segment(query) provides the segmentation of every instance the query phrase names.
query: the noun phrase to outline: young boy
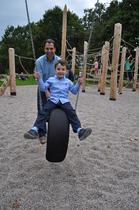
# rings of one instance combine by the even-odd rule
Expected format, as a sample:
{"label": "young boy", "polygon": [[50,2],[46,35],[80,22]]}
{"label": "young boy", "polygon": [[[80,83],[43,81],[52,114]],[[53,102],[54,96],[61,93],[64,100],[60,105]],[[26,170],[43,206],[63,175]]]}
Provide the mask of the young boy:
{"label": "young boy", "polygon": [[[79,78],[78,82],[74,85],[70,80],[65,77],[66,70],[67,66],[67,62],[64,60],[60,60],[55,64],[55,68],[56,74],[54,77],[51,77],[44,83],[39,72],[35,72],[35,77],[38,81],[38,83],[40,90],[44,92],[48,91],[48,89],[50,90],[50,94],[48,98],[48,100],[44,107],[44,108],[38,115],[33,130],[30,130],[30,132],[33,132],[33,136],[35,134],[37,138],[39,134],[40,136],[42,131],[43,133],[44,123],[49,120],[50,113],[54,108],[59,107],[63,110],[64,110],[67,115],[69,122],[72,126],[73,132],[78,133],[78,136],[80,140],[82,140],[89,136],[91,134],[92,130],[91,128],[81,128],[81,124],[77,116],[75,111],[72,107],[70,102],[68,98],[69,91],[74,94],[77,94],[79,90],[80,86],[82,82],[82,78]],[[29,139],[29,136],[24,137]]]}

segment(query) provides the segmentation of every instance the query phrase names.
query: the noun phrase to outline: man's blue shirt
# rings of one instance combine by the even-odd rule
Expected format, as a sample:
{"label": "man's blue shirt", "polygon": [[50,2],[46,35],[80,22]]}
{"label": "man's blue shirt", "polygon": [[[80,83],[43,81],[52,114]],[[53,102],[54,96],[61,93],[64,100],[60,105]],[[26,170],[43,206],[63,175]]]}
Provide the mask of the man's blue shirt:
{"label": "man's blue shirt", "polygon": [[64,76],[63,78],[59,78],[55,75],[54,77],[51,77],[44,83],[42,79],[39,80],[38,83],[41,91],[46,92],[48,89],[49,87],[50,91],[50,95],[48,99],[49,100],[56,104],[60,101],[63,104],[70,101],[69,100],[68,95],[69,95],[69,91],[74,94],[77,94],[79,90],[80,86],[79,83],[76,83],[74,86],[73,82],[72,82]]}
{"label": "man's blue shirt", "polygon": [[55,64],[59,59],[60,61],[60,57],[59,57],[56,55],[54,55],[53,59],[50,61],[48,60],[46,55],[43,55],[41,56],[36,60],[35,65],[35,71],[37,71],[41,73],[43,81],[45,82],[48,78],[54,76],[55,74]]}

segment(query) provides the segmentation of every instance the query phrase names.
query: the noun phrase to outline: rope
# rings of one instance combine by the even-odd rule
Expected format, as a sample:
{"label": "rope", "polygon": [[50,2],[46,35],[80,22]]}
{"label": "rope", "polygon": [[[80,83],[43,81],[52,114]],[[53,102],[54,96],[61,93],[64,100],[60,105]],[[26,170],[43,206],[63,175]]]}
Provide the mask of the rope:
{"label": "rope", "polygon": [[77,106],[79,98],[79,96],[80,88],[77,94],[75,105],[75,112],[77,110]]}
{"label": "rope", "polygon": [[29,75],[28,71],[27,71],[23,65],[22,61],[20,60],[23,59],[34,60],[34,58],[24,57],[26,56],[20,56],[16,54],[15,55],[17,58],[18,56],[19,62],[22,68],[27,75]]}
{"label": "rope", "polygon": [[[30,21],[28,8],[27,1],[28,0],[25,0],[26,9],[28,22],[30,35],[31,41],[32,49],[34,60],[36,60],[35,49],[34,45],[32,32],[31,27]],[[38,110],[42,107],[42,103],[40,90],[38,87],[38,94],[37,92],[38,98]]]}
{"label": "rope", "polygon": [[68,51],[67,50],[68,55],[72,57],[72,54]]}
{"label": "rope", "polygon": [[25,59],[34,60],[34,58],[27,57],[23,56],[18,56],[20,55],[15,54],[16,57],[21,57],[19,58]]}
{"label": "rope", "polygon": [[34,60],[36,60],[35,49],[33,39],[32,31],[30,22],[29,13],[28,9],[27,0],[25,0],[26,9],[28,22],[30,34],[31,42],[33,54]]}
{"label": "rope", "polygon": [[114,38],[114,36],[112,36],[109,41],[110,43]]}
{"label": "rope", "polygon": [[88,50],[88,52],[97,51],[101,49],[101,47],[99,48],[95,48],[91,50]]}
{"label": "rope", "polygon": [[122,39],[121,39],[123,42],[127,44],[133,48],[134,48],[136,47],[131,44]]}
{"label": "rope", "polygon": [[19,55],[19,62],[22,68],[25,72],[28,76],[29,74],[27,70],[26,70],[22,63],[21,58]]}
{"label": "rope", "polygon": [[71,50],[72,49],[71,45],[69,43],[67,39],[66,41],[69,46]]}
{"label": "rope", "polygon": [[[79,89],[79,90],[77,94],[75,105],[75,110],[76,112],[77,108],[79,98],[80,88]],[[80,71],[79,76],[80,78],[82,75],[82,71]]]}

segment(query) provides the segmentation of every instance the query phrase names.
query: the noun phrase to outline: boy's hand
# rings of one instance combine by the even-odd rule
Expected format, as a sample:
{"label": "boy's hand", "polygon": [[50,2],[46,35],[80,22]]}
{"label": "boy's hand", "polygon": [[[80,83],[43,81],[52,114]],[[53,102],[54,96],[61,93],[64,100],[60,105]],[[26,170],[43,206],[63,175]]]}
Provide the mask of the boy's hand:
{"label": "boy's hand", "polygon": [[83,77],[79,77],[78,82],[81,86],[83,82]]}
{"label": "boy's hand", "polygon": [[40,73],[35,71],[34,74],[35,79],[38,80],[41,78]]}

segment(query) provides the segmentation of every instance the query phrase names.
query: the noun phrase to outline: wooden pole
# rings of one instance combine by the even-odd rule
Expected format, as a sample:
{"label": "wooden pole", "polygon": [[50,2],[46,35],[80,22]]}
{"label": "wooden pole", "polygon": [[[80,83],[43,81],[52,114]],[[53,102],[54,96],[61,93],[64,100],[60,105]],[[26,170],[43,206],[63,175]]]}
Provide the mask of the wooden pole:
{"label": "wooden pole", "polygon": [[82,92],[85,92],[86,76],[86,72],[87,60],[88,44],[88,42],[84,41],[84,51],[83,64],[83,81],[82,88]]}
{"label": "wooden pole", "polygon": [[75,74],[75,70],[76,58],[76,50],[75,46],[72,50],[72,68],[73,74]]}
{"label": "wooden pole", "polygon": [[126,51],[126,47],[123,47],[122,51],[121,62],[120,72],[119,85],[118,93],[121,94],[122,94],[123,84],[124,70],[125,65]]}
{"label": "wooden pole", "polygon": [[67,28],[67,6],[66,5],[64,6],[63,17],[62,32],[62,38],[61,53],[61,58],[64,59],[65,59],[66,53],[66,42]]}
{"label": "wooden pole", "polygon": [[120,23],[116,23],[118,24],[115,24],[114,33],[113,48],[112,66],[111,76],[110,85],[110,100],[116,100],[116,96],[117,84],[117,73],[118,69],[119,57],[120,48],[121,38],[122,25]]}
{"label": "wooden pole", "polygon": [[133,86],[132,91],[136,91],[137,81],[138,72],[139,62],[139,47],[136,48],[136,53],[135,64],[135,68],[133,80]]}
{"label": "wooden pole", "polygon": [[105,91],[106,81],[108,66],[109,56],[109,52],[110,44],[107,40],[105,43],[104,50],[103,61],[102,68],[102,72],[101,76],[102,74],[100,88],[100,93],[101,95],[105,95]]}
{"label": "wooden pole", "polygon": [[12,95],[16,95],[16,82],[15,67],[15,52],[14,48],[9,48],[9,64],[10,78],[10,94]]}

